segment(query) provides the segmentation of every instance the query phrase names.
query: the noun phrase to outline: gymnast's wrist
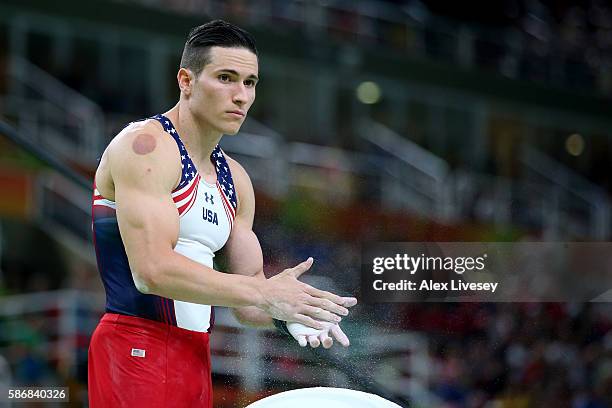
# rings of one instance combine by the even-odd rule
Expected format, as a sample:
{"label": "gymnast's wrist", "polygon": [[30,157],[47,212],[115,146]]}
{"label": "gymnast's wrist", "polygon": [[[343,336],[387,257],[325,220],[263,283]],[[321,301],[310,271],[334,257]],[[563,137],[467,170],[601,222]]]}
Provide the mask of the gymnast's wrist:
{"label": "gymnast's wrist", "polygon": [[290,336],[290,333],[287,327],[287,322],[282,320],[276,319],[273,318],[273,323],[276,328],[279,332],[284,334]]}

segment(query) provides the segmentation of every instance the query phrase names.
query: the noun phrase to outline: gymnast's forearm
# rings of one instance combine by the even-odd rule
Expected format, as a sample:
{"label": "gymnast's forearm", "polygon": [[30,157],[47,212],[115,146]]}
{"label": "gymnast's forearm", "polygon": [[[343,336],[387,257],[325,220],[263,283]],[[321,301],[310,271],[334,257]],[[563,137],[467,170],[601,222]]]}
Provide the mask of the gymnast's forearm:
{"label": "gymnast's forearm", "polygon": [[156,256],[144,265],[133,270],[134,281],[141,292],[187,302],[231,307],[258,306],[264,302],[261,291],[262,281],[253,277],[226,274],[196,262],[174,251],[170,251],[162,256]]}

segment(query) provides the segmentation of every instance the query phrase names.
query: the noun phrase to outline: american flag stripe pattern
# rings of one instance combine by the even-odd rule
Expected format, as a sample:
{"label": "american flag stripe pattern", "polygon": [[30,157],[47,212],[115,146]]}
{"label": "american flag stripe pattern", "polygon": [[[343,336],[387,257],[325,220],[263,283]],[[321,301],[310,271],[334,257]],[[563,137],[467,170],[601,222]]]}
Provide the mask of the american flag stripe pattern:
{"label": "american flag stripe pattern", "polygon": [[[181,216],[188,211],[193,205],[196,199],[198,187],[201,178],[182,141],[172,123],[168,118],[161,114],[155,116],[154,119],[158,120],[163,127],[165,131],[171,135],[177,143],[181,157],[182,175],[178,186],[172,194],[173,199]],[[217,180],[216,184],[222,198],[225,211],[232,228],[235,217],[237,205],[237,199],[234,185],[229,166],[221,148],[217,145],[211,154],[211,161],[215,167],[217,175]]]}
{"label": "american flag stripe pattern", "polygon": [[182,172],[180,181],[178,186],[172,193],[172,197],[180,216],[181,216],[191,209],[196,200],[200,177],[194,164],[189,156],[185,147],[171,121],[165,116],[160,114],[153,117],[163,126],[165,131],[173,137],[178,146],[181,159]]}
{"label": "american flag stripe pattern", "polygon": [[172,193],[173,200],[177,207],[180,217],[184,214],[192,207],[195,202],[197,195],[198,188],[201,175],[197,174],[188,185],[181,189]]}
{"label": "american flag stripe pattern", "polygon": [[222,198],[224,208],[230,222],[230,228],[233,227],[233,222],[236,216],[237,200],[235,189],[228,163],[219,145],[217,145],[211,155],[211,160],[217,172],[217,180],[216,184]]}

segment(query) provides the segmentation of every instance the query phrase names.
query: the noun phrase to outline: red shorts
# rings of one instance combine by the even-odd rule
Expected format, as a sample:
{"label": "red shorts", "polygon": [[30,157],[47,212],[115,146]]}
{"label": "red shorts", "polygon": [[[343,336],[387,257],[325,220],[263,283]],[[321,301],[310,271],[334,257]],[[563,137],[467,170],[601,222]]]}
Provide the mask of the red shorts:
{"label": "red shorts", "polygon": [[141,318],[107,313],[102,318],[92,336],[88,357],[88,379],[89,403],[91,408],[124,407],[134,408],[141,407],[151,408],[160,407],[212,407],[212,389],[210,363],[209,333],[196,332]]}

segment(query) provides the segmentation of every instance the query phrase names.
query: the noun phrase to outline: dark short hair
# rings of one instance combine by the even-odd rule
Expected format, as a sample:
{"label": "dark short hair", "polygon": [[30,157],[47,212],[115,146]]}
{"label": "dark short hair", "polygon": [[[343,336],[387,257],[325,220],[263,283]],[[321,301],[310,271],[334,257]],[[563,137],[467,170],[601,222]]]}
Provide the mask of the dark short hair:
{"label": "dark short hair", "polygon": [[181,60],[180,67],[189,69],[197,75],[201,72],[205,65],[210,62],[209,49],[214,46],[229,48],[235,47],[248,49],[257,56],[258,54],[254,39],[250,33],[243,29],[230,23],[220,20],[215,20],[205,24],[195,27],[189,32],[184,48]]}

